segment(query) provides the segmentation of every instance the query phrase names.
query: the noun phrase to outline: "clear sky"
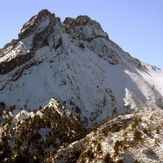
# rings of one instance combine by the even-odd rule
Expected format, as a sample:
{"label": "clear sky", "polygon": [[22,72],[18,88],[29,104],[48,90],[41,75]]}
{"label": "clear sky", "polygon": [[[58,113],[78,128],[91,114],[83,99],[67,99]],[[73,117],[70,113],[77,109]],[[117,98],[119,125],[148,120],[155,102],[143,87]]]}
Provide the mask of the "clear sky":
{"label": "clear sky", "polygon": [[151,64],[163,69],[163,0],[0,0],[0,48],[10,41],[15,38],[16,39],[18,34],[24,23],[28,21],[31,17],[41,10],[41,9],[46,8],[57,16],[61,18],[62,21],[67,17],[75,18],[79,15],[87,15],[93,19],[99,22],[104,30],[108,33],[110,39],[116,43],[124,50],[130,53],[134,57],[139,59],[144,62]]}

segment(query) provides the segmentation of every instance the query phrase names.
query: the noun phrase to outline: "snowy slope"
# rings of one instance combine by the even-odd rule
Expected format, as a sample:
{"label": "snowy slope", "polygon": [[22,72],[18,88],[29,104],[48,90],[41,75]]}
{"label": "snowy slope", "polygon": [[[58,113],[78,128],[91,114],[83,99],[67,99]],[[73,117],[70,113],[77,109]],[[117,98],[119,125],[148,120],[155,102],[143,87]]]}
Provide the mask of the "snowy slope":
{"label": "snowy slope", "polygon": [[90,123],[101,123],[120,113],[131,112],[142,110],[157,109],[163,108],[163,71],[155,67],[142,62],[134,58],[124,51],[116,44],[109,39],[107,34],[103,30],[98,22],[92,20],[87,16],[80,16],[75,19],[67,17],[63,23],[53,14],[46,10],[42,10],[25,24],[20,31],[18,40],[14,40],[3,48],[0,53],[0,101],[3,101],[7,106],[16,105],[17,109],[15,113],[19,112],[21,108],[27,110],[46,106],[52,98],[58,100],[69,108],[71,112],[77,115],[80,114],[81,119],[88,118]]}

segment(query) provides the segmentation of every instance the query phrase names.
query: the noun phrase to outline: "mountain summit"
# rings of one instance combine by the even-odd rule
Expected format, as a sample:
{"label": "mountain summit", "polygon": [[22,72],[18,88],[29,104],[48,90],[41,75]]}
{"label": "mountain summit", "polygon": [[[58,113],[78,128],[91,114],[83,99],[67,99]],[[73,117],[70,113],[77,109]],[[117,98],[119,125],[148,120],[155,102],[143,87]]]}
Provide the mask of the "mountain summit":
{"label": "mountain summit", "polygon": [[[27,112],[31,112],[37,108],[56,107],[62,105],[68,115],[72,114],[83,122],[85,128],[89,128],[96,124],[101,124],[121,114],[138,112],[143,111],[143,112],[163,109],[163,71],[156,67],[140,61],[121,49],[117,44],[110,40],[108,34],[104,31],[99,23],[85,15],[78,16],[77,18],[66,18],[63,22],[57,17],[46,9],[43,9],[36,15],[31,18],[28,22],[24,24],[18,35],[18,39],[14,39],[0,50],[0,101],[2,101],[0,106],[5,104],[6,108],[13,106],[17,106],[12,115],[17,117],[22,116],[20,113],[27,114]],[[56,111],[62,114],[63,110],[61,109]]]}

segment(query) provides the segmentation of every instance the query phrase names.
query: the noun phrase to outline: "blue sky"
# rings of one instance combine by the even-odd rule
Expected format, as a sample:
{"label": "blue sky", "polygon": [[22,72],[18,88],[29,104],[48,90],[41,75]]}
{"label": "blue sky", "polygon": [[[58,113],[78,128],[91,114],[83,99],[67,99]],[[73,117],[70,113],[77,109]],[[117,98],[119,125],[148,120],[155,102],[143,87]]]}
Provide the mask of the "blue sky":
{"label": "blue sky", "polygon": [[6,43],[10,42],[13,38],[17,38],[18,33],[22,27],[22,25],[30,19],[34,15],[42,9],[46,8],[57,16],[61,18],[62,22],[66,17],[71,17],[75,18],[79,15],[87,15],[93,19],[99,22],[104,30],[108,33],[110,39],[115,42],[124,50],[130,53],[134,57],[139,59],[145,62],[156,66],[163,69],[163,4],[163,0],[79,0],[45,0],[27,0],[1,0],[0,9],[0,48],[2,48]]}

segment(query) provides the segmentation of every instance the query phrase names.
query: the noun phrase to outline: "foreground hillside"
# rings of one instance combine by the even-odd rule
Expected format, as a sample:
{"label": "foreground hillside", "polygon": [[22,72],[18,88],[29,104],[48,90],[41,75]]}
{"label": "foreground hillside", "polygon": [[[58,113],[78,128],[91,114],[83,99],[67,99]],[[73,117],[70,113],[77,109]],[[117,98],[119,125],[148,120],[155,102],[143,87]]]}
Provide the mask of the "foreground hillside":
{"label": "foreground hillside", "polygon": [[[67,148],[63,149],[56,154],[45,160],[45,162],[65,163],[72,162],[83,163],[87,162],[92,163],[145,163],[149,162],[152,163],[159,163],[163,162],[163,141],[162,137],[163,131],[163,111],[162,110],[158,111],[149,111],[141,113],[130,114],[124,115],[119,116],[109,121],[103,125],[97,128],[93,128],[95,129],[83,139],[68,146]],[[77,152],[80,158],[76,159],[76,154]]]}
{"label": "foreground hillside", "polygon": [[0,143],[0,160],[6,162],[41,162],[52,153],[56,153],[60,148],[68,145],[73,142],[82,138],[87,134],[87,130],[83,126],[80,120],[76,117],[71,114],[64,106],[57,102],[58,101],[53,100],[49,105],[44,108],[34,109],[32,112],[22,111],[18,114],[15,117],[13,113],[16,106],[12,106],[8,109],[0,107],[1,108],[1,112]]}
{"label": "foreground hillside", "polygon": [[138,113],[120,115],[107,122],[101,126],[96,125],[91,129],[84,128],[84,122],[81,122],[78,118],[74,116],[62,105],[56,101],[52,101],[49,105],[44,108],[36,109],[32,112],[21,111],[18,115],[14,116],[12,113],[14,110],[14,106],[11,107],[1,115],[4,118],[1,118],[1,126],[0,130],[1,134],[0,139],[0,160],[4,162],[37,162],[52,163],[50,162],[59,163],[76,163],[74,162],[82,163],[89,162],[106,163],[110,162],[114,163],[144,163],[148,162],[155,163],[160,163],[163,159],[163,141],[162,137],[163,133],[163,110],[146,111]]}
{"label": "foreground hillside", "polygon": [[93,132],[86,137],[84,145],[82,152],[78,161],[79,163],[90,162],[95,162],[99,163],[106,162],[104,163],[111,162],[119,162],[131,163],[135,162],[145,163],[149,162],[154,163],[161,163],[163,160],[163,141],[162,137],[163,131],[163,110],[159,111],[148,111],[146,112],[120,116],[110,121]]}

